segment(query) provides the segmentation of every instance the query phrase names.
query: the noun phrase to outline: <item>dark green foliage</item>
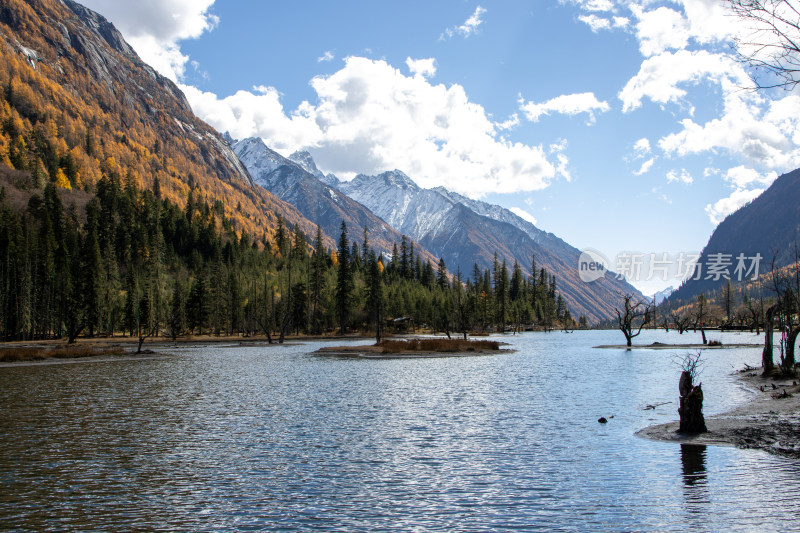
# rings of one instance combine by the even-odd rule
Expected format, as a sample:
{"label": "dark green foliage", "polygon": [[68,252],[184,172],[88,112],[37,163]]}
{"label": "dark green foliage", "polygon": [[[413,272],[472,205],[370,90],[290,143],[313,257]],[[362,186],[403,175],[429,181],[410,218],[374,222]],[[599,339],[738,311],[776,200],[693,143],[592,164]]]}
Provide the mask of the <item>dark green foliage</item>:
{"label": "dark green foliage", "polygon": [[448,332],[517,329],[521,324],[553,327],[558,322],[570,321],[568,309],[556,290],[555,279],[542,268],[535,279],[525,279],[517,264],[510,279],[506,265],[498,259],[494,272],[473,268],[472,279],[462,280],[460,271],[451,279],[442,260],[436,268],[413,253],[413,244],[405,238],[390,262],[375,254],[365,231],[362,246],[354,245],[343,223],[337,254],[325,249],[319,227],[311,250],[306,234],[281,222],[275,245],[235,232],[219,205],[212,207],[195,191],[190,191],[183,210],[165,198],[159,199],[153,191],[136,189],[129,178],[123,186],[114,174],[98,181],[95,194],[80,211],[49,181],[40,192],[34,192],[23,211],[14,210],[0,199],[0,338],[7,340],[60,338],[73,341],[81,336],[130,335],[142,341],[153,336],[177,337],[185,334],[267,335],[271,341],[273,333],[320,333],[351,330],[372,331],[380,338],[387,319],[412,316],[415,326]]}
{"label": "dark green foliage", "polygon": [[336,289],[336,306],[340,329],[340,334],[344,334],[347,328],[349,318],[351,310],[351,299],[353,288],[353,272],[351,267],[346,224],[342,221],[337,258],[338,259]]}

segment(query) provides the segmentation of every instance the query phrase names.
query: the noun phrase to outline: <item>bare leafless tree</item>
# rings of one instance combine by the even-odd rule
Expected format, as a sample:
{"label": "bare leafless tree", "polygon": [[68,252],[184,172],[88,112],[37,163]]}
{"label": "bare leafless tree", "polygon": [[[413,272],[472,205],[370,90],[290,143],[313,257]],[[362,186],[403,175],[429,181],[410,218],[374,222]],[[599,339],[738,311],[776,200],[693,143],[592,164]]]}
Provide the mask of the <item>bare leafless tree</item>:
{"label": "bare leafless tree", "polygon": [[800,10],[795,1],[783,0],[724,0],[734,15],[742,22],[743,30],[736,39],[737,48],[740,59],[758,70],[767,72],[769,76],[764,82],[754,80],[758,89],[781,88],[792,90],[800,81]]}
{"label": "bare leafless tree", "polygon": [[794,264],[783,268],[777,268],[776,263],[777,254],[773,255],[770,274],[772,289],[776,297],[776,302],[766,311],[765,344],[762,354],[762,364],[765,375],[772,371],[773,361],[773,348],[772,333],[773,327],[777,326],[781,334],[780,343],[780,364],[783,374],[794,374],[795,368],[795,347],[800,331],[800,270],[797,265],[800,260],[800,250],[795,244],[794,255]]}
{"label": "bare leafless tree", "polygon": [[[623,300],[623,309],[616,308],[618,327],[623,333],[626,339],[626,344],[629,348],[632,344],[632,339],[640,334],[642,329],[651,320],[650,304],[641,300],[634,301],[634,297],[629,294],[622,296]],[[635,333],[633,331],[637,326],[638,322],[638,328]]]}
{"label": "bare leafless tree", "polygon": [[705,334],[706,320],[709,314],[708,309],[707,300],[704,294],[701,293],[697,298],[697,302],[694,308],[694,326],[695,330],[700,328],[703,346],[707,344],[707,339]]}
{"label": "bare leafless tree", "polygon": [[762,296],[757,299],[749,296],[745,293],[743,304],[747,314],[749,315],[750,323],[750,328],[751,330],[755,329],[755,334],[760,335],[760,326],[764,319],[764,300]]}
{"label": "bare leafless tree", "polygon": [[680,335],[689,329],[692,323],[693,318],[690,314],[685,312],[681,313],[673,310],[670,314],[672,322],[674,328],[678,329]]}

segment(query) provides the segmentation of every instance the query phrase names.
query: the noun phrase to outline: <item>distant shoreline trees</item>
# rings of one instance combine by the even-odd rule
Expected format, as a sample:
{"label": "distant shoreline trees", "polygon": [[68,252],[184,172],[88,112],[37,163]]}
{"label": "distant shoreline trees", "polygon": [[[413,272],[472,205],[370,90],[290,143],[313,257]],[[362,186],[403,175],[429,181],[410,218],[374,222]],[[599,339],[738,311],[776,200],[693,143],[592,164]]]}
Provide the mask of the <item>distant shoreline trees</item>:
{"label": "distant shoreline trees", "polygon": [[0,193],[0,340],[62,339],[73,342],[80,337],[125,335],[138,339],[140,348],[145,339],[158,336],[262,334],[282,340],[288,333],[317,334],[373,331],[380,339],[389,318],[413,317],[415,324],[448,334],[454,331],[519,331],[524,325],[552,329],[556,324],[574,326],[552,275],[541,267],[533,278],[525,276],[516,264],[509,275],[507,264],[498,260],[491,271],[474,266],[471,277],[463,281],[460,271],[452,278],[442,259],[435,266],[414,254],[414,243],[403,237],[398,254],[387,258],[371,249],[366,231],[361,245],[350,239],[344,222],[337,251],[326,250],[319,227],[312,246],[300,228],[290,228],[280,219],[274,242],[252,239],[245,233],[237,234],[221,206],[210,206],[191,191],[184,209],[113,175],[101,178],[84,208],[63,205],[56,183],[48,181],[40,192],[34,192],[23,211],[11,207]]}

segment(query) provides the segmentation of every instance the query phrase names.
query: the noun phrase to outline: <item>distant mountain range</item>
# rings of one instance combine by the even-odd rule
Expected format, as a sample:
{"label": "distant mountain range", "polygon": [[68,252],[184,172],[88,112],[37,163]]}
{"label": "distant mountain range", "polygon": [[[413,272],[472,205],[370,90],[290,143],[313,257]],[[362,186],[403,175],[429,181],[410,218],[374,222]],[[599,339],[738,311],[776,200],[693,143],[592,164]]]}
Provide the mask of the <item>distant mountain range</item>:
{"label": "distant mountain range", "polygon": [[507,209],[480,201],[473,200],[442,188],[423,189],[402,172],[396,170],[375,176],[359,175],[350,182],[341,182],[338,187],[349,196],[363,204],[402,233],[409,235],[432,253],[443,258],[451,272],[458,268],[467,276],[475,264],[482,268],[490,268],[496,252],[500,261],[505,261],[510,269],[516,260],[525,273],[530,273],[534,256],[538,267],[543,267],[556,276],[559,290],[567,302],[573,316],[585,315],[591,322],[599,322],[614,316],[614,311],[623,294],[639,295],[639,291],[627,283],[608,273],[602,278],[589,284],[580,280],[578,269],[580,251],[552,234],[541,230]]}
{"label": "distant mountain range", "polygon": [[[685,301],[695,298],[699,294],[719,289],[728,281],[722,274],[726,274],[735,282],[742,278],[751,278],[756,272],[750,269],[757,266],[760,275],[770,271],[774,259],[775,267],[782,267],[795,262],[795,249],[800,254],[800,168],[781,176],[762,194],[724,219],[713,232],[698,261],[699,269],[693,278],[684,282],[669,298],[670,302]],[[760,261],[753,260],[760,256]],[[742,261],[736,259],[741,255]]]}
{"label": "distant mountain range", "polygon": [[[370,247],[385,254],[391,253],[394,243],[400,243],[402,235],[364,206],[335,188],[325,184],[319,178],[326,178],[317,168],[313,160],[307,152],[292,155],[295,160],[287,159],[267,147],[260,138],[249,138],[234,143],[233,149],[248,170],[255,182],[282,200],[293,205],[307,218],[320,226],[323,232],[334,237],[339,236],[342,220],[346,223],[350,239],[360,244],[363,239],[363,228],[367,228]],[[415,251],[425,261],[437,262],[437,258],[419,246]]]}
{"label": "distant mountain range", "polygon": [[647,299],[653,302],[657,305],[659,305],[668,299],[675,290],[676,289],[671,286],[663,290],[655,293],[652,299],[648,297]]}
{"label": "distant mountain range", "polygon": [[286,159],[268,148],[260,139],[250,138],[235,143],[234,148],[256,182],[283,200],[293,204],[309,219],[318,223],[327,231],[346,220],[350,228],[362,228],[366,222],[382,249],[389,251],[402,233],[419,244],[433,261],[443,258],[451,274],[460,269],[466,279],[476,263],[481,269],[491,268],[495,253],[511,269],[515,261],[529,274],[534,256],[538,267],[543,267],[556,276],[558,287],[575,317],[585,315],[590,322],[599,322],[612,317],[622,294],[640,294],[634,287],[610,275],[591,283],[580,281],[577,268],[580,251],[550,233],[545,232],[505,208],[468,198],[442,188],[424,189],[398,169],[375,176],[360,175],[348,182],[320,172],[309,152],[298,152]]}

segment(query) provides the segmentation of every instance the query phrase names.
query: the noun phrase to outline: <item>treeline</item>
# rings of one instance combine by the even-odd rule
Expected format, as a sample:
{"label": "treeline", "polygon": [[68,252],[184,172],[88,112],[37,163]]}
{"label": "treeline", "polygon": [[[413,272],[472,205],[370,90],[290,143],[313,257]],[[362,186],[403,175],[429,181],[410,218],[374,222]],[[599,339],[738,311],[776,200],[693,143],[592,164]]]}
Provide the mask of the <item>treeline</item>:
{"label": "treeline", "polygon": [[337,251],[326,249],[320,230],[311,239],[297,228],[288,228],[280,218],[274,241],[253,239],[245,233],[237,234],[219,201],[211,205],[190,193],[184,209],[161,196],[157,181],[153,191],[140,191],[129,178],[124,184],[114,175],[98,180],[95,192],[80,210],[74,203],[65,207],[58,187],[50,179],[40,193],[34,193],[23,210],[8,204],[4,187],[0,192],[0,339],[11,340],[62,338],[72,342],[80,336],[131,335],[142,341],[150,336],[200,334],[277,335],[280,341],[290,332],[316,334],[337,331],[380,331],[389,318],[412,317],[416,325],[446,332],[505,329],[532,324],[547,328],[574,324],[552,276],[532,263],[535,278],[524,277],[519,266],[495,262],[493,270],[482,271],[476,266],[468,279],[459,271],[450,276],[442,260],[436,267],[414,255],[413,245],[404,238],[390,259],[373,252],[367,232],[352,242],[343,223]]}

